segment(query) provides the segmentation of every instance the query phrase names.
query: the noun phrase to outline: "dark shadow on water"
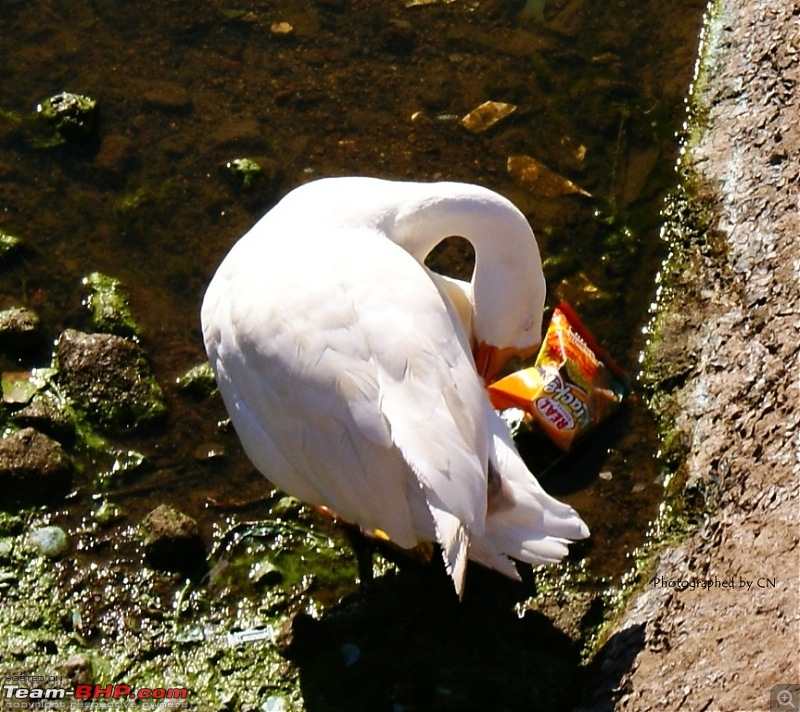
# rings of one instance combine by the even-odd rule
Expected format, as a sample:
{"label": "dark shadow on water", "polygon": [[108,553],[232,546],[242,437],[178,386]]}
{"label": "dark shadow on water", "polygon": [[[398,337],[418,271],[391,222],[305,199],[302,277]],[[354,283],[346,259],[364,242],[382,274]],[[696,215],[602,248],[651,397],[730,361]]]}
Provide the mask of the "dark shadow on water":
{"label": "dark shadow on water", "polygon": [[612,417],[596,426],[580,440],[576,441],[568,452],[561,451],[543,435],[535,433],[524,433],[517,437],[516,442],[521,455],[531,470],[548,493],[558,498],[583,490],[592,484],[607,461],[609,449],[617,443],[629,422],[629,411],[628,404],[624,403],[620,411]]}
{"label": "dark shadow on water", "polygon": [[530,594],[531,583],[514,583],[473,565],[469,570],[465,596],[460,603],[441,566],[421,566],[379,578],[317,620],[301,614],[295,619],[287,654],[298,667],[303,695],[308,712],[405,710],[518,711],[573,709],[580,699],[582,670],[577,645],[545,616],[529,611],[522,619],[514,613],[514,603]]}

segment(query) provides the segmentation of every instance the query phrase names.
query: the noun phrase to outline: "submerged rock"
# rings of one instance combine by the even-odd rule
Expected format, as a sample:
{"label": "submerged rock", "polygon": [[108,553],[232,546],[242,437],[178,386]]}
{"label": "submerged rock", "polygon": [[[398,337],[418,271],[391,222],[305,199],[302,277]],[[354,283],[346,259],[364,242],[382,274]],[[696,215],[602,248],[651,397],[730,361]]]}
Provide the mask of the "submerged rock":
{"label": "submerged rock", "polygon": [[86,333],[68,329],[60,335],[55,345],[54,364],[58,370],[58,381],[73,404],[86,413],[87,417],[106,430],[129,430],[161,419],[166,413],[162,390],[156,381],[143,349],[137,344],[125,338],[110,334]]}
{"label": "submerged rock", "polygon": [[24,428],[0,439],[0,505],[43,503],[57,501],[65,496],[69,488],[73,472],[72,460],[56,441],[31,428]]}
{"label": "submerged rock", "polygon": [[42,337],[39,318],[35,312],[25,307],[11,307],[0,311],[0,347],[16,355],[29,351],[42,343]]}
{"label": "submerged rock", "polygon": [[143,88],[144,89],[141,98],[144,105],[157,109],[176,112],[183,112],[189,110],[192,104],[191,99],[186,89],[180,84],[174,82],[162,81],[154,81],[146,84]]}
{"label": "submerged rock", "polygon": [[66,92],[62,92],[47,99],[37,106],[37,113],[40,120],[52,133],[49,145],[57,145],[70,141],[76,141],[80,142],[88,140],[93,133],[95,123],[97,103],[88,96]]}
{"label": "submerged rock", "polygon": [[205,550],[196,521],[174,508],[167,505],[161,505],[148,514],[142,522],[140,528],[142,534],[146,557],[151,566],[160,570],[181,572],[191,574],[205,567]]}
{"label": "submerged rock", "polygon": [[22,243],[21,238],[6,232],[0,230],[0,260],[12,254],[18,250]]}
{"label": "submerged rock", "polygon": [[89,290],[85,302],[91,312],[94,326],[100,331],[123,336],[135,336],[139,334],[139,327],[130,309],[127,296],[120,281],[113,277],[98,272],[94,272],[83,278],[82,283]]}
{"label": "submerged rock", "polygon": [[120,187],[124,184],[128,177],[131,166],[135,164],[137,156],[137,149],[135,141],[125,135],[108,135],[103,137],[98,151],[91,162],[94,169],[105,183]]}

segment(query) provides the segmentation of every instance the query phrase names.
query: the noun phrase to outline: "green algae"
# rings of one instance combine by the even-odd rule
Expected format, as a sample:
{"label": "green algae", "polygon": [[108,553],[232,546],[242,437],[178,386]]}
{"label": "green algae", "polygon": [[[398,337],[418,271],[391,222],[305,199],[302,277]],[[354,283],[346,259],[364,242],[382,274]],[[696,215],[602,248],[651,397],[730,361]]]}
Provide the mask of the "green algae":
{"label": "green algae", "polygon": [[244,190],[249,190],[262,175],[263,171],[261,166],[254,160],[247,158],[239,158],[230,160],[226,164],[226,168],[231,175],[236,179]]}
{"label": "green algae", "polygon": [[200,364],[194,366],[181,376],[176,379],[177,386],[182,390],[196,397],[209,397],[215,393],[217,389],[215,377],[212,369],[210,363],[206,361]]}
{"label": "green algae", "polygon": [[84,302],[91,312],[93,325],[99,331],[124,336],[140,336],[140,329],[130,308],[127,295],[120,280],[98,272],[94,272],[83,278],[82,283],[89,290]]}
{"label": "green algae", "polygon": [[[99,533],[92,526],[75,531],[76,547],[60,561],[50,561],[26,547],[10,547],[0,566],[0,581],[14,581],[0,614],[0,674],[57,675],[63,660],[79,653],[91,659],[92,684],[187,689],[183,710],[243,709],[249,706],[290,710],[303,708],[297,668],[285,657],[283,639],[297,610],[314,611],[314,590],[327,586],[326,578],[353,574],[354,564],[326,534],[316,530],[307,510],[302,510],[299,521],[286,522],[278,518],[253,524],[230,521],[228,530],[217,532],[213,558],[219,573],[204,586],[189,583],[173,594],[164,575],[143,567],[129,569],[122,580],[113,562],[99,566],[77,566],[80,553]],[[0,519],[0,527],[16,541],[48,520],[32,512],[24,517]],[[249,575],[259,564],[266,550],[273,553],[285,575],[279,582]]]}
{"label": "green algae", "polygon": [[22,239],[16,236],[2,230],[0,230],[0,259],[4,259],[19,251],[20,248],[23,243]]}

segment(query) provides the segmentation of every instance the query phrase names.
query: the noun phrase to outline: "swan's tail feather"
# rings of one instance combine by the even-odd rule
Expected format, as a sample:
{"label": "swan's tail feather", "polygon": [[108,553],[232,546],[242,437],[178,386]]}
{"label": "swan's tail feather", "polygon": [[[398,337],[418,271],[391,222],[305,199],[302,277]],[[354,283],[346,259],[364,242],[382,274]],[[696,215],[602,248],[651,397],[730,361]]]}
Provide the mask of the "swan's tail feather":
{"label": "swan's tail feather", "polygon": [[446,571],[453,581],[457,595],[461,597],[463,593],[469,546],[469,539],[466,528],[457,517],[429,502],[428,506],[434,521],[437,540],[441,547]]}
{"label": "swan's tail feather", "polygon": [[491,545],[487,539],[483,538],[472,538],[470,542],[469,558],[486,567],[497,571],[514,580],[520,580],[520,576],[513,561],[503,554],[499,553],[496,547]]}
{"label": "swan's tail feather", "polygon": [[512,578],[519,578],[516,569],[508,557],[534,565],[556,563],[567,555],[570,542],[589,537],[589,529],[575,510],[546,493],[522,460],[503,421],[492,410],[489,420],[492,433],[492,443],[490,463],[488,508],[484,535],[472,538],[470,552],[471,558]]}

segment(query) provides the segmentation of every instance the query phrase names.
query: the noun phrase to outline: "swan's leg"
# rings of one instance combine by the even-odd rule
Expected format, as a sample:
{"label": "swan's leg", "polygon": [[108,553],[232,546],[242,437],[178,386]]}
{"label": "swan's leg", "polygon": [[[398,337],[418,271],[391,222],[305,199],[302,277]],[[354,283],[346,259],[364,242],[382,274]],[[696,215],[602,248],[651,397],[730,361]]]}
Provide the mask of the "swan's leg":
{"label": "swan's leg", "polygon": [[346,523],[341,523],[350,544],[356,557],[358,573],[360,585],[365,586],[369,585],[374,579],[373,564],[372,560],[374,548],[374,540],[366,536],[357,525]]}

